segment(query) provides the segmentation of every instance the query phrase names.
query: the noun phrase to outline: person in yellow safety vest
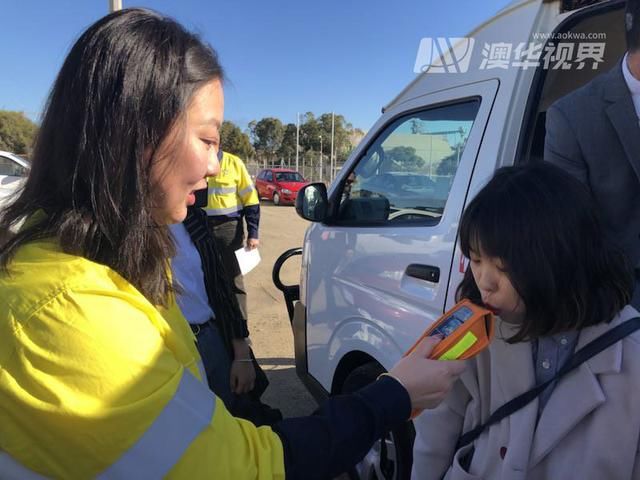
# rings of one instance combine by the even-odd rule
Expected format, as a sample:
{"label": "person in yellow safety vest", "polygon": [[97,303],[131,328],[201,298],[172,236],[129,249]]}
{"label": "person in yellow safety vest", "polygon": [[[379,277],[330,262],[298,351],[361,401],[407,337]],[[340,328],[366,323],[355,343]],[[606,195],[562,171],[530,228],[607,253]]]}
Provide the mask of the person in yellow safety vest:
{"label": "person in yellow safety vest", "polygon": [[183,221],[197,191],[218,171],[217,153],[223,113],[223,71],[213,50],[174,21],[145,9],[125,9],[106,16],[88,28],[71,48],[53,87],[34,149],[31,172],[20,194],[0,212],[0,231],[9,231],[26,219],[0,246],[0,479],[65,478],[212,479],[330,478],[357,462],[384,432],[405,422],[413,409],[437,406],[465,366],[461,363],[425,359],[436,340],[427,341],[373,384],[353,394],[330,399],[311,417],[284,420],[273,427],[258,427],[232,416],[207,386],[192,331],[177,310],[168,263],[175,251],[167,225]]}
{"label": "person in yellow safety vest", "polygon": [[[222,249],[225,269],[233,279],[233,289],[239,304],[244,321],[248,321],[247,298],[246,290],[235,252],[245,244],[244,240],[243,217],[247,225],[247,232],[246,249],[259,248],[259,233],[260,207],[257,192],[250,176],[243,162],[238,156],[225,152],[221,148],[218,152],[218,158],[220,162],[220,172],[216,175],[208,178],[208,197],[205,211],[207,212],[209,228],[217,243]],[[224,137],[220,142],[224,143]]]}

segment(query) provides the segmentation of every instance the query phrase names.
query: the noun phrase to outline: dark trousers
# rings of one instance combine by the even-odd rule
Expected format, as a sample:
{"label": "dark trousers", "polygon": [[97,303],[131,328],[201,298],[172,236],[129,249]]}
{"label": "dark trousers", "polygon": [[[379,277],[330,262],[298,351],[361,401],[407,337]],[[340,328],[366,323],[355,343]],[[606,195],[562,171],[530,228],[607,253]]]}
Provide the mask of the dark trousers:
{"label": "dark trousers", "polygon": [[210,389],[222,400],[231,412],[234,408],[238,396],[231,391],[230,376],[231,361],[222,337],[216,325],[211,320],[201,325],[191,325],[192,330],[196,336],[196,343],[205,371]]}
{"label": "dark trousers", "polygon": [[232,415],[249,420],[257,426],[266,425],[272,425],[283,419],[280,411],[260,402],[258,398],[252,398],[251,393],[238,395],[231,391],[230,378],[231,361],[220,332],[213,320],[201,325],[191,325],[192,330],[196,336],[197,346],[205,371],[209,387],[223,402]]}
{"label": "dark trousers", "polygon": [[210,231],[220,249],[225,269],[228,275],[233,281],[232,289],[237,298],[240,309],[244,319],[248,320],[247,303],[247,296],[243,278],[234,252],[244,246],[244,232],[242,219],[224,221],[222,224],[218,219],[209,217],[208,222]]}

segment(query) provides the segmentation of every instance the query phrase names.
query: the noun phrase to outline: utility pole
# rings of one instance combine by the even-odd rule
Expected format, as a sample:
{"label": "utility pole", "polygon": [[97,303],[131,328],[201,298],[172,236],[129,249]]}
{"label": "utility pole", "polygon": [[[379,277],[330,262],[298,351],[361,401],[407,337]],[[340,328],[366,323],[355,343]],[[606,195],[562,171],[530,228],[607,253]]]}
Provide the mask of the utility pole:
{"label": "utility pole", "polygon": [[334,135],[335,129],[334,112],[332,112],[332,120],[331,143],[330,164],[331,172],[329,178],[331,184],[333,182],[335,174],[335,170],[334,147]]}
{"label": "utility pole", "polygon": [[324,180],[323,179],[323,174],[322,155],[322,151],[323,149],[322,144],[323,146],[322,139],[322,135],[319,136],[320,140],[320,155],[319,159],[320,163],[319,168],[319,173],[320,181]]}
{"label": "utility pole", "polygon": [[110,13],[121,10],[122,8],[122,0],[109,0],[109,11]]}
{"label": "utility pole", "polygon": [[296,171],[299,171],[299,141],[300,121],[300,115],[298,112],[296,115],[296,165]]}

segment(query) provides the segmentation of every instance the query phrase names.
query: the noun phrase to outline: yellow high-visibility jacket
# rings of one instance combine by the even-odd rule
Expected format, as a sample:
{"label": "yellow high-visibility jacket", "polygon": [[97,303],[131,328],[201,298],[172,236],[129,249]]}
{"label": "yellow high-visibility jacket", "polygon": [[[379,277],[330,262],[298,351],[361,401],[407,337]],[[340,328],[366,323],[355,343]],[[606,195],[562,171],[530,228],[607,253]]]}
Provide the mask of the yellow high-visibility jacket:
{"label": "yellow high-visibility jacket", "polygon": [[[244,164],[240,158],[224,151],[220,163],[220,174],[208,178],[208,203],[205,210],[209,216],[222,217],[240,217],[253,207],[259,208],[259,201],[256,189]],[[257,225],[254,233],[249,224],[249,238],[257,238]]]}
{"label": "yellow high-visibility jacket", "polygon": [[284,477],[283,446],[277,434],[267,427],[256,428],[251,423],[234,418],[203,382],[193,335],[175,304],[162,314],[132,285],[111,269],[78,256],[63,253],[54,241],[36,241],[19,248],[9,267],[10,275],[0,273],[0,478],[90,478],[267,479]]}

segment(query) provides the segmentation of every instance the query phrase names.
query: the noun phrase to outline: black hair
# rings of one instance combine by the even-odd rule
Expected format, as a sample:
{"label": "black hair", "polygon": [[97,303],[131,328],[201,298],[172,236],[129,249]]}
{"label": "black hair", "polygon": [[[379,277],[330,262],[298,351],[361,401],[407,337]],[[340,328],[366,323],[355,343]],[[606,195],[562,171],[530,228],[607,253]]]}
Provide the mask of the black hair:
{"label": "black hair", "polygon": [[0,250],[0,267],[6,271],[17,247],[36,239],[56,238],[64,252],[80,255],[114,269],[156,304],[166,304],[171,287],[168,276],[168,260],[175,252],[167,227],[155,223],[151,215],[151,188],[150,171],[155,151],[174,125],[179,125],[194,94],[200,87],[213,80],[223,80],[224,74],[215,51],[172,19],[146,9],[125,9],[106,16],[89,27],[73,45],[52,88],[35,145],[30,175],[18,197],[0,215],[0,231],[15,227],[25,218],[31,217],[25,228],[5,241]]}
{"label": "black hair", "polygon": [[[463,213],[459,230],[460,245],[464,256],[469,257],[471,251],[500,259],[503,263],[510,280],[526,307],[525,319],[520,329],[509,341],[515,342],[610,321],[630,300],[633,282],[630,266],[624,254],[607,239],[588,188],[557,166],[546,163],[537,163],[525,166],[501,168],[469,204]],[[481,305],[480,293],[471,273],[471,268],[467,268],[464,278],[457,290],[457,299],[468,298]]]}
{"label": "black hair", "polygon": [[627,0],[625,12],[625,28],[627,47],[628,51],[634,52],[640,49],[640,0]]}

